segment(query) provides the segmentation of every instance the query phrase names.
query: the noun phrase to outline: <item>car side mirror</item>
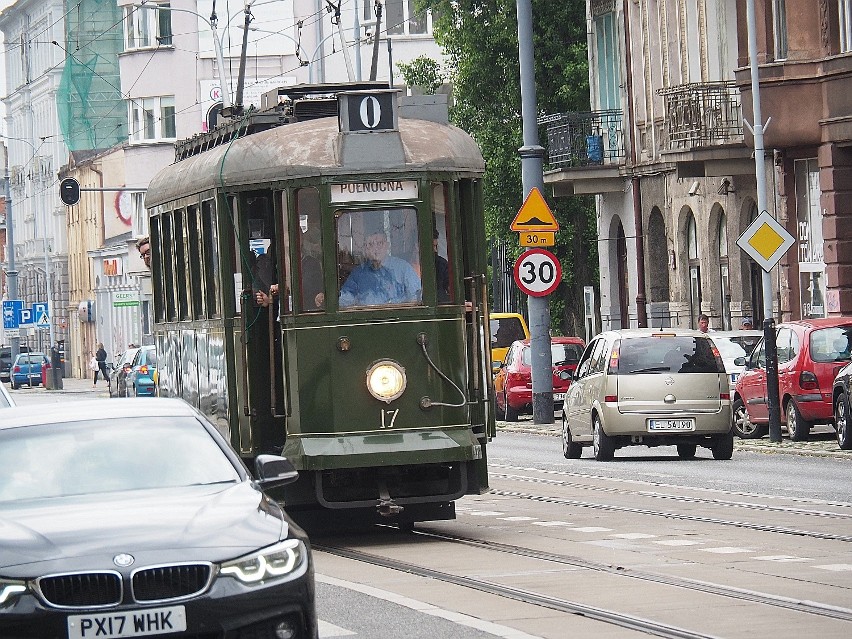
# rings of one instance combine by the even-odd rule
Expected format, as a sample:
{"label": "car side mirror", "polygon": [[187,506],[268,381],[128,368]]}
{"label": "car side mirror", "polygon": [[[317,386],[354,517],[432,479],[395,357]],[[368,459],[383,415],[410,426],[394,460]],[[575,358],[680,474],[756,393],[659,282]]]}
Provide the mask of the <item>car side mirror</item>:
{"label": "car side mirror", "polygon": [[258,483],[262,488],[267,489],[292,483],[298,479],[298,472],[290,461],[283,457],[275,455],[259,455],[255,460],[255,476]]}
{"label": "car side mirror", "polygon": [[744,367],[748,365],[746,357],[741,356],[734,359],[734,364],[737,366],[744,366]]}

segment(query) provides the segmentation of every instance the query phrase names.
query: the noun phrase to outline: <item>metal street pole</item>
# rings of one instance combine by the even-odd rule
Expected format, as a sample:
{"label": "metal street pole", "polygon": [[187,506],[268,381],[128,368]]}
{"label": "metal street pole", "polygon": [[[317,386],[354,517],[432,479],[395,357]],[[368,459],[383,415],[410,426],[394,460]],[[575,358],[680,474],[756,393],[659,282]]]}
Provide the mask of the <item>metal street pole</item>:
{"label": "metal street pole", "polygon": [[[17,283],[18,273],[15,260],[14,224],[11,191],[10,186],[10,177],[8,169],[8,151],[5,160],[5,183],[6,217],[7,261],[8,268],[6,272],[8,284],[9,299],[18,300],[18,287]],[[11,337],[11,362],[15,359],[20,352],[20,337]]]}
{"label": "metal street pole", "polygon": [[[764,305],[764,321],[763,325],[766,357],[766,370],[769,425],[769,437],[771,442],[781,442],[780,405],[777,350],[775,323],[773,315],[773,296],[771,272],[764,269],[762,276],[762,285]],[[759,74],[756,34],[755,0],[747,0],[747,19],[748,41],[754,121],[753,125],[755,169],[758,213],[767,210],[764,147],[764,129],[761,110]]]}
{"label": "metal street pole", "polygon": [[[526,197],[534,187],[544,193],[543,174],[543,163],[544,149],[538,142],[537,105],[535,78],[531,0],[517,0],[521,101],[523,129],[523,145],[520,149],[523,191]],[[530,322],[533,424],[552,424],[554,420],[552,361],[550,345],[550,327],[549,296],[538,297],[528,296],[528,309]]]}

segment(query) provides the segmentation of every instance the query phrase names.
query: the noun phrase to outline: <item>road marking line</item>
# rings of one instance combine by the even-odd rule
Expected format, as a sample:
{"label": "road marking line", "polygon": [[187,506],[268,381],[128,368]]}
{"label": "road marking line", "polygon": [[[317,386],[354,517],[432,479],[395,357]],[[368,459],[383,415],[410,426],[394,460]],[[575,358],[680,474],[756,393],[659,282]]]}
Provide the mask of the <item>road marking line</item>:
{"label": "road marking line", "polygon": [[547,527],[558,526],[571,526],[574,524],[570,522],[554,521],[537,521],[532,524],[534,525]]}
{"label": "road marking line", "polygon": [[648,539],[657,537],[657,535],[650,534],[644,533],[616,533],[608,536],[612,537],[624,539]]}
{"label": "road marking line", "polygon": [[747,553],[751,553],[755,551],[749,548],[727,547],[717,547],[715,548],[705,548],[697,549],[701,551],[718,554],[728,554]]}
{"label": "road marking line", "polygon": [[572,531],[581,532],[591,533],[598,532],[609,532],[613,530],[609,528],[603,527],[587,526],[589,527],[579,527],[571,528]]}
{"label": "road marking line", "polygon": [[659,545],[672,546],[690,546],[699,545],[707,542],[695,540],[673,539],[667,540],[660,540],[652,542]]}
{"label": "road marking line", "polygon": [[765,561],[788,562],[798,562],[813,561],[813,559],[808,558],[784,555],[779,555],[775,556],[761,556],[753,557],[753,559],[758,560]]}
{"label": "road marking line", "polygon": [[357,633],[340,627],[322,620],[318,620],[318,630],[320,639],[330,639],[335,637],[352,636],[356,635]]}
{"label": "road marking line", "polygon": [[815,568],[832,571],[838,572],[847,571],[852,571],[852,564],[833,564],[831,565],[823,565],[815,566]]}

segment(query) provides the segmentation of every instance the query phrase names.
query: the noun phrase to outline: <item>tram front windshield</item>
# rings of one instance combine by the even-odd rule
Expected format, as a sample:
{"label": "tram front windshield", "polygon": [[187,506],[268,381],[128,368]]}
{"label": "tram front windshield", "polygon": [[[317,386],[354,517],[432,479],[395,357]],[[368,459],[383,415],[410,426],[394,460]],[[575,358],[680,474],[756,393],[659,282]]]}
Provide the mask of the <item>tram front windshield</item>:
{"label": "tram front windshield", "polygon": [[412,206],[378,210],[344,210],[338,212],[336,222],[338,253],[338,271],[339,305],[341,309],[382,306],[416,305],[422,303],[422,285],[418,227],[416,210]]}

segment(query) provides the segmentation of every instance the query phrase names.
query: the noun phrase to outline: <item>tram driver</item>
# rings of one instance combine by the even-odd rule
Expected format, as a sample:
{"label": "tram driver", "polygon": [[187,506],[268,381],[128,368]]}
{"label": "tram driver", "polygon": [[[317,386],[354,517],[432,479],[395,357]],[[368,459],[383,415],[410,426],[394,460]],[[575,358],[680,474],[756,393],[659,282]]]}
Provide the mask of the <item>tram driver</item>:
{"label": "tram driver", "polygon": [[407,261],[389,254],[389,242],[384,232],[378,231],[367,236],[364,249],[365,259],[350,274],[341,288],[339,303],[340,307],[411,303],[420,303],[422,296],[422,285],[419,277],[411,264]]}

